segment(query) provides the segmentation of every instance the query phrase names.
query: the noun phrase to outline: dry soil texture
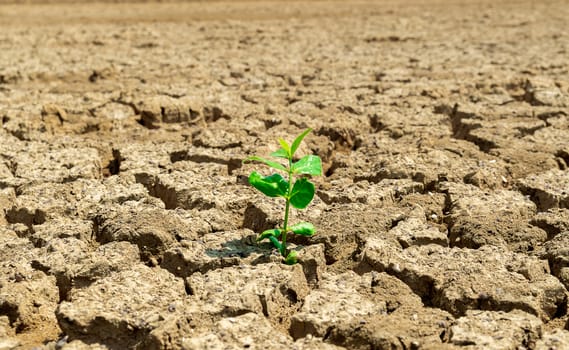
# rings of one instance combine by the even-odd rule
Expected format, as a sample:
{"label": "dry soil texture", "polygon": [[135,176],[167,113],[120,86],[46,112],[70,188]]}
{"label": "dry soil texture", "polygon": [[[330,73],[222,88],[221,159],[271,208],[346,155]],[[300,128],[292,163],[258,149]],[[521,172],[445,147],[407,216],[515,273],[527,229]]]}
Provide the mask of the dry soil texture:
{"label": "dry soil texture", "polygon": [[[569,262],[569,9],[566,1],[247,1],[164,3],[0,4],[0,349],[569,349],[568,312]],[[325,176],[314,178],[318,190],[314,201],[306,210],[293,212],[292,221],[311,220],[319,230],[311,239],[291,239],[301,258],[299,265],[285,266],[268,243],[255,243],[256,233],[282,224],[283,201],[264,197],[248,185],[246,176],[260,164],[241,164],[244,157],[276,151],[278,136],[290,140],[307,127],[314,129],[298,152],[318,154],[323,160]]]}

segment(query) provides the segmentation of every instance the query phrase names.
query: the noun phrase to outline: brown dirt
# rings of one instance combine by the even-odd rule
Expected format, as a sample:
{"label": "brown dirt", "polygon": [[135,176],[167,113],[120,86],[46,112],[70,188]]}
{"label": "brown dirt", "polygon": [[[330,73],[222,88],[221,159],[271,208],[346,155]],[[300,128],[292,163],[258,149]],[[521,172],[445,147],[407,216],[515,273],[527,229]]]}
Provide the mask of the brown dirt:
{"label": "brown dirt", "polygon": [[[216,349],[220,348],[369,349],[568,349],[569,224],[569,8],[565,1],[479,1],[453,0],[309,1],[69,2],[0,0],[0,299],[0,349]],[[255,233],[281,224],[283,203],[262,196],[247,185],[247,175],[259,165],[240,163],[248,154],[264,155],[275,149],[278,136],[290,140],[307,126],[314,129],[298,152],[320,155],[326,175],[315,179],[318,195],[306,210],[293,212],[293,220],[311,220],[319,230],[312,239],[290,237],[300,253],[301,264],[285,266],[267,243],[255,244]]]}

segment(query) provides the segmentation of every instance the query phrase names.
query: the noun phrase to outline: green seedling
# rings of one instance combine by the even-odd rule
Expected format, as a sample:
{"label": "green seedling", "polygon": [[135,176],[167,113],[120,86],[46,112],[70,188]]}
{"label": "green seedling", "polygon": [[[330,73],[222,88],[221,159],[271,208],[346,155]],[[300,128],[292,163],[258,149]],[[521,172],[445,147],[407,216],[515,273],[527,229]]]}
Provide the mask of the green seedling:
{"label": "green seedling", "polygon": [[307,179],[306,175],[314,176],[322,175],[322,168],[321,159],[315,155],[307,155],[294,162],[293,158],[301,142],[312,129],[306,129],[290,145],[283,139],[279,137],[280,148],[269,155],[273,157],[286,160],[288,165],[284,165],[279,162],[256,156],[249,157],[243,161],[258,161],[272,168],[285,173],[288,179],[277,173],[264,177],[256,171],[252,172],[248,179],[250,184],[268,197],[281,197],[286,201],[283,227],[264,231],[257,238],[257,242],[267,239],[277,248],[287,264],[295,264],[297,260],[297,251],[288,251],[286,243],[288,233],[306,236],[313,236],[316,228],[311,223],[303,222],[289,226],[289,212],[291,206],[298,209],[305,209],[313,199],[315,192],[315,185]]}

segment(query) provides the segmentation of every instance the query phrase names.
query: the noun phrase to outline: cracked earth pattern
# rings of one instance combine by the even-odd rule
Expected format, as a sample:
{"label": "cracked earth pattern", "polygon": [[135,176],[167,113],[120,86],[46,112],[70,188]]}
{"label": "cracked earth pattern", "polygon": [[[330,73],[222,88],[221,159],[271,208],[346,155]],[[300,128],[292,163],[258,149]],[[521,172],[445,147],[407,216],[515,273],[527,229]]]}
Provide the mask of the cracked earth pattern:
{"label": "cracked earth pattern", "polygon": [[[568,297],[569,279],[569,9],[565,1],[488,1],[444,0],[270,1],[105,3],[15,2],[0,0],[0,349],[569,349]],[[313,203],[305,210],[292,212],[292,221],[310,220],[319,229],[315,237],[290,237],[301,258],[299,265],[285,266],[268,243],[255,243],[255,233],[281,225],[284,203],[264,197],[247,184],[248,173],[261,167],[241,161],[248,156],[276,151],[278,136],[290,140],[307,127],[314,129],[298,152],[318,154],[323,160],[324,176],[312,178],[318,189]]]}

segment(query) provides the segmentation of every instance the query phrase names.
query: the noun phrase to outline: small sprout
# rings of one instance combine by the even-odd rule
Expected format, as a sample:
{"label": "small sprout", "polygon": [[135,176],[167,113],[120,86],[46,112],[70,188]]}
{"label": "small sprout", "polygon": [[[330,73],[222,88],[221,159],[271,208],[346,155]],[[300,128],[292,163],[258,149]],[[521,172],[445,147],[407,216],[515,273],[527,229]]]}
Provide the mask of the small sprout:
{"label": "small sprout", "polygon": [[263,163],[269,167],[285,173],[286,178],[277,173],[264,177],[256,171],[251,172],[248,180],[251,185],[268,197],[281,197],[286,201],[283,228],[276,228],[264,231],[257,238],[257,242],[267,239],[277,248],[284,259],[285,263],[291,265],[297,263],[297,251],[288,251],[286,244],[287,234],[291,233],[306,236],[312,236],[316,232],[315,228],[311,223],[305,222],[289,225],[289,216],[290,206],[299,209],[305,209],[313,199],[315,192],[315,185],[307,179],[304,175],[317,176],[322,175],[322,166],[321,159],[315,155],[307,155],[294,162],[293,158],[301,142],[312,129],[306,129],[290,145],[283,139],[278,140],[281,147],[269,155],[275,158],[279,158],[287,160],[287,166],[279,162],[256,156],[247,157],[244,161],[257,161]]}

